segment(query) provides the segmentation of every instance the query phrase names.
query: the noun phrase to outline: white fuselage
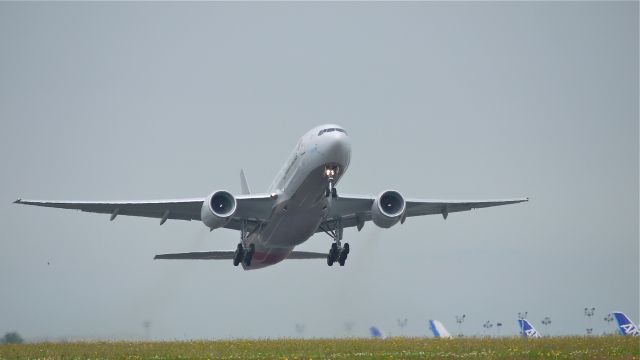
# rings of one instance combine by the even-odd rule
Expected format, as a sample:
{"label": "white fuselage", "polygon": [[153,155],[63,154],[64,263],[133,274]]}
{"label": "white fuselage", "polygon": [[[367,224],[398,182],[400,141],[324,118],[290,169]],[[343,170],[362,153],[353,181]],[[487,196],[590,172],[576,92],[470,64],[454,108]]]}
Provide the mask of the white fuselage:
{"label": "white fuselage", "polygon": [[278,202],[267,223],[247,237],[244,245],[255,244],[256,250],[249,267],[243,266],[247,269],[256,269],[275,264],[285,259],[296,245],[303,243],[314,234],[328,212],[328,199],[325,194],[329,181],[326,170],[334,168],[333,184],[337,183],[347,170],[350,160],[351,147],[348,135],[339,125],[322,125],[311,130],[301,137],[292,153],[270,187],[269,192],[277,194]]}

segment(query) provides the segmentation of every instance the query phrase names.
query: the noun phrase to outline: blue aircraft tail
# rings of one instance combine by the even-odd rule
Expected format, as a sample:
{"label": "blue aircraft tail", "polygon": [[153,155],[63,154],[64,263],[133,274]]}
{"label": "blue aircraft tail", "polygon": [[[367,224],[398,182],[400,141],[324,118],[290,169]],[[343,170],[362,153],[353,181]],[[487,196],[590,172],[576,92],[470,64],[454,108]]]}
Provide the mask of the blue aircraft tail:
{"label": "blue aircraft tail", "polygon": [[384,333],[378,328],[375,326],[371,326],[369,329],[371,337],[375,338],[379,338],[384,339],[385,337]]}
{"label": "blue aircraft tail", "polygon": [[452,338],[451,334],[449,333],[441,322],[437,320],[429,320],[429,326],[435,338]]}
{"label": "blue aircraft tail", "polygon": [[528,320],[524,319],[518,319],[518,325],[520,329],[521,333],[522,336],[528,338],[537,338],[541,337],[540,333],[530,324]]}
{"label": "blue aircraft tail", "polygon": [[612,312],[613,315],[617,323],[620,334],[624,336],[640,336],[640,333],[637,326],[622,312]]}

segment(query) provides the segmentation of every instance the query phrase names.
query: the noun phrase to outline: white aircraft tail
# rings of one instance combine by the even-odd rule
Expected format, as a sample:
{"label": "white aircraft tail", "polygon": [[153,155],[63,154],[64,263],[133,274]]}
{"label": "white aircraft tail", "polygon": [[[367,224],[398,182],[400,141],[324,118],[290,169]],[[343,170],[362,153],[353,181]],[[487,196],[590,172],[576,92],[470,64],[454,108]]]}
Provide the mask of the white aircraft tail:
{"label": "white aircraft tail", "polygon": [[250,189],[246,178],[244,172],[242,168],[240,172],[241,190],[241,194],[246,195],[250,194]]}
{"label": "white aircraft tail", "polygon": [[620,334],[624,336],[640,336],[640,333],[637,326],[622,312],[612,312],[613,315],[617,323]]}
{"label": "white aircraft tail", "polygon": [[528,320],[524,319],[519,319],[518,322],[519,327],[521,332],[521,336],[528,338],[540,338],[541,336],[539,332],[530,324]]}
{"label": "white aircraft tail", "polygon": [[453,336],[449,333],[441,322],[437,320],[429,320],[429,326],[435,338],[445,338],[449,339]]}

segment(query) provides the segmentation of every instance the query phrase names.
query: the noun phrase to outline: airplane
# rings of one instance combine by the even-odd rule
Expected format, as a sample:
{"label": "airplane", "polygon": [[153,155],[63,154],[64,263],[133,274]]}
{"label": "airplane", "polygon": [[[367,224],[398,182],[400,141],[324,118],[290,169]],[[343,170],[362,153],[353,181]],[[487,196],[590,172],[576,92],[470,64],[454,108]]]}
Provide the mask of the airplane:
{"label": "airplane", "polygon": [[386,339],[386,336],[384,332],[377,327],[375,326],[371,326],[369,329],[371,337],[376,338],[382,339]]}
{"label": "airplane", "polygon": [[526,338],[540,338],[541,336],[539,332],[530,324],[528,320],[524,319],[518,319],[518,323],[519,327],[521,330],[521,336],[522,336]]}
{"label": "airplane", "polygon": [[429,320],[429,326],[435,338],[442,338],[449,339],[453,338],[452,336],[447,330],[441,322],[437,320]]}
{"label": "airplane", "polygon": [[[244,171],[240,172],[241,193],[235,195],[225,190],[216,190],[204,198],[140,201],[51,201],[18,199],[14,203],[28,205],[78,210],[89,212],[110,214],[111,221],[122,215],[158,218],[162,226],[168,219],[200,221],[211,230],[221,228],[232,229],[240,232],[240,241],[234,251],[191,252],[155,255],[154,259],[231,260],[234,266],[241,264],[244,270],[258,269],[273,265],[287,259],[325,259],[330,267],[336,262],[343,267],[350,251],[349,243],[342,244],[344,228],[356,227],[359,232],[368,220],[382,228],[389,228],[404,221],[409,217],[438,214],[446,220],[449,213],[488,207],[526,202],[529,198],[472,201],[422,200],[407,199],[396,190],[384,190],[377,196],[349,195],[338,195],[336,186],[347,171],[351,156],[351,146],[350,139],[345,129],[337,125],[328,124],[313,128],[302,136],[266,193],[251,193]],[[293,251],[295,247],[303,243],[316,233],[325,233],[333,240],[328,253]]]}
{"label": "airplane", "polygon": [[622,312],[614,311],[616,312],[611,312],[616,320],[620,334],[624,336],[640,336],[640,333],[637,326]]}

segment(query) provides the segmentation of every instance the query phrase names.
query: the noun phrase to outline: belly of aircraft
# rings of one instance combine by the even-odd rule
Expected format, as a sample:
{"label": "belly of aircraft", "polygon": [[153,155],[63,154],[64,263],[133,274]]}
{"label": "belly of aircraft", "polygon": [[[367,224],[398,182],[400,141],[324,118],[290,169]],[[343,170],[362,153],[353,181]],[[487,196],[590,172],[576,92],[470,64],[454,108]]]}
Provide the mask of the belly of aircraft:
{"label": "belly of aircraft", "polygon": [[280,209],[261,230],[249,237],[249,243],[255,243],[256,251],[252,260],[251,266],[244,269],[255,269],[274,264],[283,260],[287,257],[294,247],[306,241],[314,234],[324,217],[326,209],[326,201],[324,196],[325,180],[320,176],[314,174],[322,174],[322,171],[313,171],[305,180],[290,199]]}

